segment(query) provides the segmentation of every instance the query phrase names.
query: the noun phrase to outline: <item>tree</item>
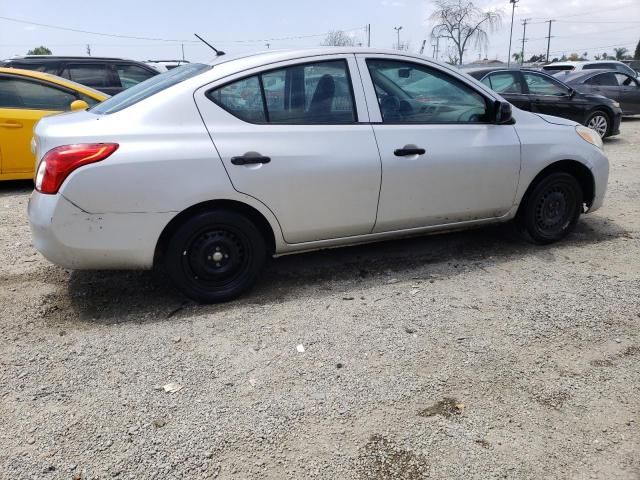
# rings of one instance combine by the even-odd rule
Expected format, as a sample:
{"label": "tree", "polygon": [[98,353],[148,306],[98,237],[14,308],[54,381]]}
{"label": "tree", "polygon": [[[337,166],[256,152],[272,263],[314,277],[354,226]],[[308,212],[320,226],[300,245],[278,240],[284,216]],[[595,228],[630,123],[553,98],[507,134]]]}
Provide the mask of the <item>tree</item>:
{"label": "tree", "polygon": [[615,55],[615,59],[618,60],[622,60],[625,56],[628,51],[628,49],[624,47],[619,47],[621,48],[614,48]]}
{"label": "tree", "polygon": [[516,52],[512,54],[512,57],[516,63],[519,63],[521,61],[522,57],[522,53],[518,52]]}
{"label": "tree", "polygon": [[44,46],[39,46],[27,52],[27,55],[52,55],[52,51],[51,50]]}
{"label": "tree", "polygon": [[640,40],[639,40],[634,53],[634,59],[640,60]]}
{"label": "tree", "polygon": [[542,53],[543,54],[536,55],[532,55],[529,60],[527,60],[528,63],[532,63],[543,62],[546,60],[546,54]]}
{"label": "tree", "polygon": [[478,48],[486,47],[488,43],[488,33],[493,32],[501,24],[501,13],[496,10],[483,11],[468,0],[435,0],[436,9],[429,18],[436,24],[431,31],[431,38],[443,37],[451,40],[457,50],[457,58],[460,65],[465,52],[471,44]]}
{"label": "tree", "polygon": [[343,31],[338,30],[328,32],[322,43],[323,46],[354,46],[355,42],[354,38],[350,36]]}
{"label": "tree", "polygon": [[588,60],[588,52],[584,52],[581,57],[581,60]]}

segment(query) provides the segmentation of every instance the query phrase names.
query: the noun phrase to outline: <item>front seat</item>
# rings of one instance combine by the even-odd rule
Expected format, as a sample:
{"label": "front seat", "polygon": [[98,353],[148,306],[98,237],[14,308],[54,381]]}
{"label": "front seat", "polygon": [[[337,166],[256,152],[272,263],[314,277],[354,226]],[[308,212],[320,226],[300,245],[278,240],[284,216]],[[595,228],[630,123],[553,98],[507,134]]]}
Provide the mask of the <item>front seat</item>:
{"label": "front seat", "polygon": [[309,106],[308,114],[310,119],[314,122],[331,122],[333,101],[335,96],[335,82],[333,78],[330,74],[325,74],[319,80]]}

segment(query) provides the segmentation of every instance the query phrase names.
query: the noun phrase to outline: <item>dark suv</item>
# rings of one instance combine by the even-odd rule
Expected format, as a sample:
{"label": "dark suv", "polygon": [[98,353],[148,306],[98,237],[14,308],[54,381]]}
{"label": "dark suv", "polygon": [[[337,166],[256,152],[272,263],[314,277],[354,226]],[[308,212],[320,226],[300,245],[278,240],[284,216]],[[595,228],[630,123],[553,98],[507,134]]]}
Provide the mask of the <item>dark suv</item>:
{"label": "dark suv", "polygon": [[606,137],[619,134],[619,129],[622,113],[620,105],[613,100],[599,95],[578,92],[555,78],[542,72],[529,69],[508,69],[501,67],[481,68],[468,69],[464,71],[499,93],[510,103],[523,110],[566,118],[580,123],[597,131],[601,137]]}
{"label": "dark suv", "polygon": [[110,95],[114,95],[160,73],[158,71],[140,62],[117,58],[85,57],[67,57],[44,55],[35,55],[33,56],[16,57],[6,60],[0,61],[0,66],[40,71],[56,75],[96,89]]}

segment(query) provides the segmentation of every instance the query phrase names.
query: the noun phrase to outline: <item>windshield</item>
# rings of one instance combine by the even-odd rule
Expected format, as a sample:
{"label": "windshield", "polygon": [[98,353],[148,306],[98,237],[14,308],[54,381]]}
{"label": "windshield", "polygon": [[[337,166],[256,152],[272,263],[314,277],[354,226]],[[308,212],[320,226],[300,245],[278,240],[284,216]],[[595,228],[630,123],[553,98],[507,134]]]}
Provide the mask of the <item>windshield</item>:
{"label": "windshield", "polygon": [[181,66],[155,76],[132,87],[91,108],[90,111],[96,114],[110,114],[126,108],[159,92],[212,68],[210,65],[200,64],[193,63]]}

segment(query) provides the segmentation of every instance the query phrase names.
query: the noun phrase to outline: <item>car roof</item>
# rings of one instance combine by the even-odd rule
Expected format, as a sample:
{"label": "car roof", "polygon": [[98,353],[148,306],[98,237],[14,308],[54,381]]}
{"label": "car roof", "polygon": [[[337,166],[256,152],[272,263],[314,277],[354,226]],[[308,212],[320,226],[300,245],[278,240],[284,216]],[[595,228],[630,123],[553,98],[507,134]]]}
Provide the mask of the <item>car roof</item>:
{"label": "car roof", "polygon": [[574,82],[583,79],[585,80],[599,74],[605,73],[624,74],[624,72],[620,72],[616,70],[608,69],[590,69],[586,70],[561,72],[558,72],[554,77],[565,82]]}
{"label": "car roof", "polygon": [[25,56],[18,56],[9,58],[4,60],[9,62],[14,61],[21,61],[19,62],[28,61],[38,62],[45,61],[47,62],[73,60],[78,61],[116,61],[135,62],[135,60],[119,58],[117,57],[106,57],[84,56],[65,56],[43,55],[27,55]]}
{"label": "car roof", "polygon": [[617,60],[585,60],[583,61],[562,61],[549,63],[544,65],[544,67],[549,66],[574,66],[590,64],[596,64],[605,62],[614,63],[623,63]]}
{"label": "car roof", "polygon": [[51,83],[68,88],[86,95],[96,100],[101,101],[106,100],[110,96],[101,92],[75,82],[47,73],[24,69],[0,67],[0,74],[6,74],[31,78]]}

